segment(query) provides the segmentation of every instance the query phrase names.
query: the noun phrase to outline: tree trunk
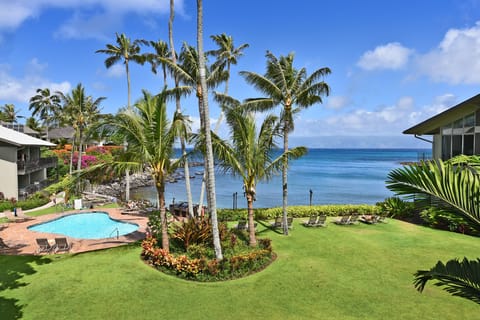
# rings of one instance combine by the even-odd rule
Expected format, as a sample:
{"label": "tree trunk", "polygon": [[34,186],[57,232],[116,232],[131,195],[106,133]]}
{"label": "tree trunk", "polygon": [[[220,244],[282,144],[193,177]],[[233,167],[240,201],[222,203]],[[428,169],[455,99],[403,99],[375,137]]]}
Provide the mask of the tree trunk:
{"label": "tree trunk", "polygon": [[[186,157],[186,150],[185,137],[180,137],[181,143],[181,151],[183,156],[185,157],[184,168],[185,184],[187,196],[188,209],[190,217],[194,217],[193,206],[193,200],[192,196],[190,180],[189,163]],[[169,31],[169,40],[173,64],[177,65],[176,55],[173,38],[173,32],[174,10],[174,0],[170,0],[170,14],[168,27]],[[181,113],[180,97],[177,93],[176,98],[176,112]],[[175,84],[175,88],[178,88],[179,84],[178,76],[174,76]]]}
{"label": "tree trunk", "polygon": [[216,206],[215,183],[213,152],[211,137],[208,103],[208,94],[206,80],[206,74],[205,59],[203,45],[203,0],[197,0],[197,41],[199,60],[199,66],[200,82],[202,89],[202,110],[200,110],[201,121],[203,120],[205,131],[206,155],[206,160],[205,168],[207,172],[207,200],[210,217],[212,221],[213,244],[217,260],[222,260],[223,257],[219,233]]}
{"label": "tree trunk", "polygon": [[163,181],[156,181],[160,178],[156,178],[155,182],[158,196],[161,225],[162,241],[162,248],[168,252],[169,252],[169,243],[168,226],[166,213],[165,202],[165,182]]}
{"label": "tree trunk", "polygon": [[[287,210],[288,192],[287,184],[288,172],[288,156],[284,155],[282,170],[282,201],[283,199],[282,208],[282,212],[283,216],[282,217],[283,231],[284,235],[288,235],[288,227],[287,218],[288,214]],[[289,123],[288,119],[285,120],[284,137],[284,152],[286,153],[288,150],[288,133]]]}
{"label": "tree trunk", "polygon": [[[126,58],[125,62],[127,79],[127,90],[128,94],[127,99],[127,108],[130,109],[131,97],[130,79],[128,61]],[[128,168],[125,172],[125,184],[126,182],[125,191],[125,200],[127,203],[130,199],[130,177]],[[125,146],[125,152],[126,150],[128,146]]]}
{"label": "tree trunk", "polygon": [[251,247],[255,247],[257,245],[255,233],[254,218],[253,199],[253,195],[249,193],[248,192],[246,196],[247,200],[248,214],[248,219],[249,239],[249,244]]}

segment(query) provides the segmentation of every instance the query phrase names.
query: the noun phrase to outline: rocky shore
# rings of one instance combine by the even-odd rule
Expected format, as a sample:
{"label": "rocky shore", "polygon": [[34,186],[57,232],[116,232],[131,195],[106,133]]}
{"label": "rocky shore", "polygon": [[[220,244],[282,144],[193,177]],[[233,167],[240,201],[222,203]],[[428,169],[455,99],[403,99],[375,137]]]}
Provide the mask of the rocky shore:
{"label": "rocky shore", "polygon": [[[111,182],[113,183],[102,185],[93,185],[87,186],[86,191],[90,192],[104,195],[117,198],[118,199],[125,199],[125,191],[126,185],[125,178],[122,179]],[[130,175],[130,190],[141,187],[154,186],[154,181],[149,171],[146,171],[142,173],[135,173]],[[184,170],[179,168],[175,173],[171,175],[167,178],[167,182],[174,183],[185,179]],[[199,163],[195,162],[195,163],[190,164],[190,167],[194,167],[203,166],[203,163]],[[192,178],[195,176],[191,173]]]}

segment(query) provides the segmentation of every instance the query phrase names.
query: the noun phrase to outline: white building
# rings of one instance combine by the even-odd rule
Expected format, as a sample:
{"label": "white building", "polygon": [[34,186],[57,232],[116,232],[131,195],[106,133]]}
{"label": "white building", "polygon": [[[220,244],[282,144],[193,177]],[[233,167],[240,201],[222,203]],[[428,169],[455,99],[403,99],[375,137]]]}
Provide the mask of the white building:
{"label": "white building", "polygon": [[7,198],[13,198],[17,199],[24,194],[36,191],[44,184],[47,179],[47,174],[46,169],[57,166],[57,157],[42,158],[40,152],[40,147],[44,146],[49,147],[55,146],[55,144],[9,129],[0,125],[0,192]]}

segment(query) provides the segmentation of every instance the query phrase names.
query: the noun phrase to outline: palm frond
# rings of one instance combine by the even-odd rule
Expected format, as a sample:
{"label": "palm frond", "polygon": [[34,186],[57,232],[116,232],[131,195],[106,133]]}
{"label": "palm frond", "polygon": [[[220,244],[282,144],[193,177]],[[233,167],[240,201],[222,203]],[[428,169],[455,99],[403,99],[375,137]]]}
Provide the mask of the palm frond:
{"label": "palm frond", "polygon": [[445,265],[440,261],[432,268],[429,270],[420,270],[415,273],[414,286],[419,292],[423,292],[427,281],[436,280],[435,286],[444,287],[444,290],[455,296],[463,297],[479,304],[480,304],[480,258],[476,260],[469,260],[465,257],[461,262],[457,259],[449,260]]}

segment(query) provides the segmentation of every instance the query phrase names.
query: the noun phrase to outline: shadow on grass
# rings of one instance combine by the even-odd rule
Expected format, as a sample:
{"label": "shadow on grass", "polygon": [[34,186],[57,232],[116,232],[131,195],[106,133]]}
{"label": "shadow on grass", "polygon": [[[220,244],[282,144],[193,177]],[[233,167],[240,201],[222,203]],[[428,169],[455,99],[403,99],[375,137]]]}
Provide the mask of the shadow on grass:
{"label": "shadow on grass", "polygon": [[19,300],[14,298],[8,298],[1,295],[1,292],[7,290],[11,290],[29,285],[21,280],[24,276],[34,274],[36,271],[33,265],[43,265],[51,262],[50,257],[38,256],[32,256],[30,255],[26,256],[0,255],[0,302],[1,318],[4,319],[21,319],[23,315],[22,310],[23,306],[19,304]]}

